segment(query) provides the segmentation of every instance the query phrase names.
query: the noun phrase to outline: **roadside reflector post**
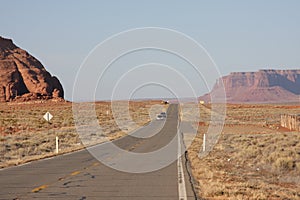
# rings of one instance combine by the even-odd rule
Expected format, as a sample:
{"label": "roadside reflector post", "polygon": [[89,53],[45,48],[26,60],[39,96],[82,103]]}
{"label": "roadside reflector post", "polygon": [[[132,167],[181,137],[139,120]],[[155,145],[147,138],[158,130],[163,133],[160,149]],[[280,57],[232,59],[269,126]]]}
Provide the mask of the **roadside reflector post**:
{"label": "roadside reflector post", "polygon": [[204,132],[203,139],[203,152],[205,152],[206,148],[206,134]]}
{"label": "roadside reflector post", "polygon": [[58,154],[59,148],[59,139],[57,135],[56,137],[56,154]]}

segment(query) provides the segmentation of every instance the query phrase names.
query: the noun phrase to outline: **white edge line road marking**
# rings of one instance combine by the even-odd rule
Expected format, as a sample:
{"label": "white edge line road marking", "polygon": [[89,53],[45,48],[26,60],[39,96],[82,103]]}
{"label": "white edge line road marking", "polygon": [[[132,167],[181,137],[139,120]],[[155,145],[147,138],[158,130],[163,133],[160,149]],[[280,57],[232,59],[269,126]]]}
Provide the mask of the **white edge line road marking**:
{"label": "white edge line road marking", "polygon": [[182,165],[181,150],[181,137],[179,127],[179,120],[181,119],[178,119],[177,129],[178,139],[178,158],[177,162],[178,170],[178,186],[179,200],[187,200],[187,195],[186,190],[185,179]]}
{"label": "white edge line road marking", "polygon": [[182,165],[182,161],[181,156],[178,160],[178,188],[179,196],[179,200],[187,200],[186,188],[185,183],[185,179],[183,170]]}

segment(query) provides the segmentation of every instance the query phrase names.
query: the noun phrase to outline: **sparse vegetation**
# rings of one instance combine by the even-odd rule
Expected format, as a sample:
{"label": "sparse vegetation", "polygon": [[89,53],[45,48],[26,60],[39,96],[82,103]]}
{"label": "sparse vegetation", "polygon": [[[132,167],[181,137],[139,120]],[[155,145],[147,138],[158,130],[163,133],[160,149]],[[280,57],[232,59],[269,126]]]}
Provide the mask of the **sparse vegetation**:
{"label": "sparse vegetation", "polygon": [[[66,102],[59,102],[55,103],[51,102],[39,103],[32,104],[28,103],[0,103],[0,167],[4,167],[14,165],[41,158],[55,155],[55,137],[58,136],[60,143],[60,153],[69,152],[83,148],[82,139],[77,133],[75,125],[73,120],[72,103]],[[114,139],[126,135],[126,130],[130,131],[137,127],[145,124],[150,121],[149,111],[153,105],[161,103],[157,101],[139,102],[129,102],[129,115],[120,116],[126,121],[130,117],[135,124],[125,124],[124,130],[120,130],[114,119],[111,109],[111,102],[98,102],[95,104],[97,116],[104,135],[110,139]],[[89,143],[85,143],[85,145],[94,144],[100,142],[98,135],[88,135],[87,139]],[[43,119],[43,115],[48,111],[54,116],[50,124]],[[128,104],[120,103],[122,110],[127,109]]]}
{"label": "sparse vegetation", "polygon": [[[227,105],[227,113],[226,122],[220,139],[212,152],[201,160],[198,155],[202,145],[202,136],[207,130],[209,122],[207,120],[211,113],[203,114],[204,118],[200,118],[198,134],[188,151],[194,177],[198,183],[197,188],[199,195],[205,199],[300,199],[300,136],[299,132],[286,130],[280,127],[280,114],[285,113],[300,113],[300,106],[294,105]],[[205,112],[205,108],[200,112]]]}

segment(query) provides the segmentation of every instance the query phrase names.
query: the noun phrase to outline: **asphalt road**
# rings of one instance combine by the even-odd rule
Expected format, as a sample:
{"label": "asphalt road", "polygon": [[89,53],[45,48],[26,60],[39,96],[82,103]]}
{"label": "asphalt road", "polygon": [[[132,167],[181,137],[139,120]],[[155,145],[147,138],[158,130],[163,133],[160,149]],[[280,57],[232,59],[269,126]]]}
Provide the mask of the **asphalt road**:
{"label": "asphalt road", "polygon": [[[196,199],[194,195],[187,171],[184,156],[161,169],[155,171],[151,171],[151,167],[154,161],[157,164],[165,164],[167,159],[171,160],[178,155],[178,146],[170,151],[161,154],[161,156],[140,161],[132,160],[124,155],[129,151],[138,155],[157,151],[165,146],[179,141],[176,136],[178,120],[178,106],[174,104],[169,106],[167,113],[168,116],[166,120],[158,121],[154,122],[130,135],[118,140],[114,141],[114,144],[125,152],[124,154],[110,149],[112,144],[103,144],[95,146],[89,149],[91,151],[84,150],[48,159],[32,162],[21,166],[8,168],[0,171],[0,199],[75,199],[79,200],[90,199],[117,200],[191,200]],[[123,172],[112,168],[119,168],[116,166],[126,166],[131,169],[132,164],[139,169],[145,169],[149,171],[145,173],[133,173]],[[90,152],[99,158],[107,162],[103,164],[93,157]]]}

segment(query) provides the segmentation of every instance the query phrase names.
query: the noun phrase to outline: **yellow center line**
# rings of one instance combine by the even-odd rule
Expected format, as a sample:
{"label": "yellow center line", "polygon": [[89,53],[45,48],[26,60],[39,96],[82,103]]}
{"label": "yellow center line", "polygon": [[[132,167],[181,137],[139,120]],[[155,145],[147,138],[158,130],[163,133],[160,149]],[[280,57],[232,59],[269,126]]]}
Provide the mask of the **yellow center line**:
{"label": "yellow center line", "polygon": [[[78,171],[80,170],[76,171],[75,171],[70,174],[63,177],[59,177],[58,180],[53,182],[49,184],[42,185],[38,187],[31,190],[32,193],[36,193],[42,190],[47,188],[51,185],[55,184],[56,183],[64,180],[71,177],[71,176],[75,176],[81,173],[83,171]],[[100,165],[98,164],[100,163],[96,162],[92,164],[91,165],[84,168],[86,170],[92,167]]]}
{"label": "yellow center line", "polygon": [[40,187],[34,188],[31,192],[35,193],[39,192],[39,191],[44,189],[48,187],[50,185],[41,185]]}
{"label": "yellow center line", "polygon": [[[51,185],[55,183],[59,182],[68,178],[72,176],[75,176],[81,173],[81,171],[77,170],[79,171],[75,171],[70,174],[65,176],[66,177],[61,177],[56,181],[47,185],[42,185],[39,187],[35,188],[32,190],[31,191],[32,193],[36,193],[44,189],[45,189]],[[141,145],[141,143],[137,143],[133,145],[128,149],[126,150],[131,151],[137,147]],[[98,166],[99,164],[100,163],[96,162],[92,164],[91,165],[84,168],[84,170],[88,169],[95,166]],[[122,153],[118,153],[115,157],[116,158],[122,155]],[[105,160],[110,160],[113,158],[111,157],[110,157]]]}
{"label": "yellow center line", "polygon": [[81,173],[81,171],[75,171],[71,173],[71,176],[75,176]]}

